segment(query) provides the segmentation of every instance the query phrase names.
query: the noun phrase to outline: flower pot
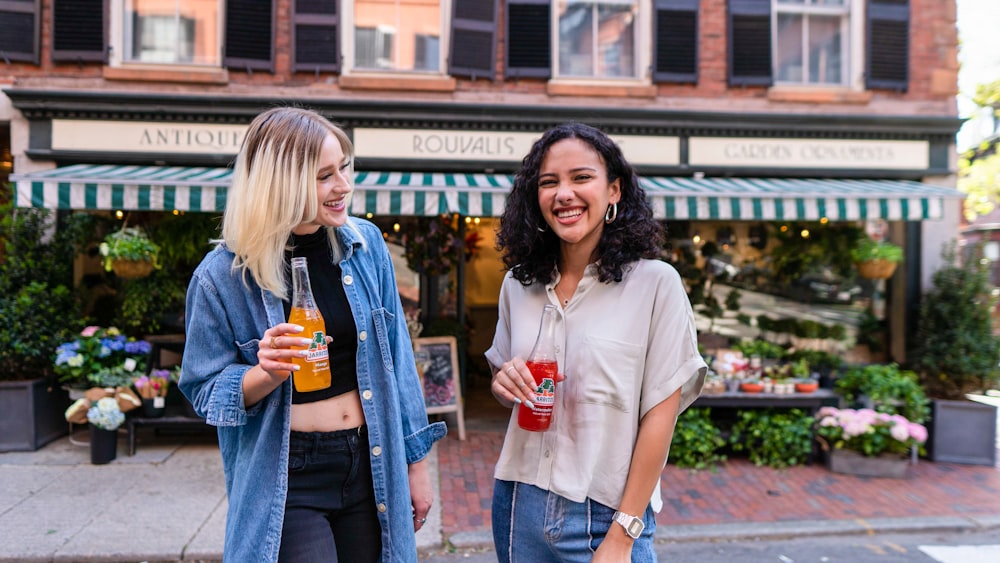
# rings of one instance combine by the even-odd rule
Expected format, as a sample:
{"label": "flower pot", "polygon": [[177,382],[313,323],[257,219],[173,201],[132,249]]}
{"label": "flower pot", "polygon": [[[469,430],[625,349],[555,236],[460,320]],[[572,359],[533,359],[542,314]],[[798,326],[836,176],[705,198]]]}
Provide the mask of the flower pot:
{"label": "flower pot", "polygon": [[868,279],[887,279],[892,276],[897,266],[897,262],[891,262],[884,259],[874,259],[861,262],[857,262],[856,266],[859,276]]}
{"label": "flower pot", "polygon": [[146,398],[142,399],[142,412],[144,417],[149,418],[158,418],[164,415],[166,408],[166,404],[165,397],[155,397],[153,398]]}
{"label": "flower pot", "polygon": [[764,388],[763,384],[759,383],[748,383],[744,382],[746,383],[741,383],[739,388],[741,392],[748,393],[758,393],[762,392]]}
{"label": "flower pot", "polygon": [[151,261],[141,260],[116,259],[112,263],[112,269],[116,276],[127,279],[133,279],[145,277],[152,273],[154,266]]}
{"label": "flower pot", "polygon": [[827,466],[830,471],[838,473],[872,477],[899,478],[904,478],[908,476],[910,462],[906,457],[890,454],[885,454],[873,457],[864,456],[852,450],[835,449],[827,452]]}
{"label": "flower pot", "polygon": [[106,430],[90,424],[90,447],[91,463],[97,465],[106,464],[116,459],[118,435],[117,430]]}
{"label": "flower pot", "polygon": [[798,382],[794,384],[795,392],[800,393],[812,393],[816,391],[819,387],[818,381],[813,382]]}

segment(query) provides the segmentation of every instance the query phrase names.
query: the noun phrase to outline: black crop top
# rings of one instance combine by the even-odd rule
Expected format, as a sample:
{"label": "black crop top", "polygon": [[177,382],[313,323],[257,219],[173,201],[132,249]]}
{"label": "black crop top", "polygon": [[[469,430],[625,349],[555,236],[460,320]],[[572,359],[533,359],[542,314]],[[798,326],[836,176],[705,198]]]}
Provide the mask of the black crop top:
{"label": "black crop top", "polygon": [[[286,262],[290,262],[291,257],[306,257],[310,281],[313,295],[324,319],[327,335],[334,337],[328,349],[331,374],[331,387],[309,392],[296,392],[293,387],[292,403],[299,404],[314,402],[333,397],[358,388],[356,369],[357,365],[357,331],[348,300],[341,281],[342,273],[341,268],[331,260],[327,229],[321,227],[315,234],[300,236],[292,235],[289,242],[293,249],[290,253],[286,252]],[[291,301],[282,301],[286,320],[291,308]]]}

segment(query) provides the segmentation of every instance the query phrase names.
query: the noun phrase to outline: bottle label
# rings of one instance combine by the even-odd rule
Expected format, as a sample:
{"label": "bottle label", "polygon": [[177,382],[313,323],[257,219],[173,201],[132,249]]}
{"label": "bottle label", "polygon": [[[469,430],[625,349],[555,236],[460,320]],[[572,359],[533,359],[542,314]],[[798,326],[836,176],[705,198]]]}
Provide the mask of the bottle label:
{"label": "bottle label", "polygon": [[540,405],[551,407],[555,401],[555,381],[551,378],[545,377],[539,384],[536,389],[536,398],[534,402],[535,406]]}
{"label": "bottle label", "polygon": [[313,334],[312,340],[309,346],[305,360],[309,362],[314,362],[323,361],[328,359],[328,347],[325,334],[323,331],[315,331]]}

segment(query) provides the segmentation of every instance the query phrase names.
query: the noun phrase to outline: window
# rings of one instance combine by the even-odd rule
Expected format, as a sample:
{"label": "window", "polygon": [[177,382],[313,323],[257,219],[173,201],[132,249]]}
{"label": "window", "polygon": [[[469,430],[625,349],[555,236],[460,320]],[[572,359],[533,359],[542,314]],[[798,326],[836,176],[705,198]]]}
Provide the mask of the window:
{"label": "window", "polygon": [[[219,66],[221,62],[221,10],[219,0],[123,0],[120,11],[113,11],[112,21],[113,29],[121,30],[112,36],[120,38],[112,63],[133,63],[179,65]],[[116,12],[120,13],[120,20],[113,17]]]}
{"label": "window", "polygon": [[558,21],[558,77],[611,78],[634,78],[638,75],[636,57],[636,19],[638,12],[638,0],[560,0],[556,5]]}
{"label": "window", "polygon": [[356,0],[353,4],[353,69],[359,71],[428,72],[439,73],[444,65],[439,47],[441,34],[446,24],[444,17],[450,13],[442,1],[394,0],[385,1],[373,0]]}
{"label": "window", "polygon": [[774,0],[774,60],[775,83],[842,85],[847,82],[849,74],[847,66],[849,60],[850,0]]}
{"label": "window", "polygon": [[910,0],[727,0],[728,19],[727,68],[729,86],[769,86],[773,84],[880,89],[904,91],[908,88]]}

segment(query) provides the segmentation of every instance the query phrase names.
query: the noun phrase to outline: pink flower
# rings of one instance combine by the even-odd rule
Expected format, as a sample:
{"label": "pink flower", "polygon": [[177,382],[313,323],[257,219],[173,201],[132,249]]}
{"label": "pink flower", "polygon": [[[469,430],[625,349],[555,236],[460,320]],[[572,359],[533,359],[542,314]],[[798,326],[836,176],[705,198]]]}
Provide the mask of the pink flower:
{"label": "pink flower", "polygon": [[93,326],[88,326],[81,331],[81,336],[86,337],[90,337],[94,335],[100,328],[99,326],[95,326],[91,325]]}
{"label": "pink flower", "polygon": [[890,432],[891,436],[896,440],[900,442],[905,442],[909,437],[908,424],[895,424],[891,427]]}
{"label": "pink flower", "polygon": [[911,437],[919,443],[924,443],[927,439],[927,429],[923,425],[916,423],[908,423],[908,432]]}

